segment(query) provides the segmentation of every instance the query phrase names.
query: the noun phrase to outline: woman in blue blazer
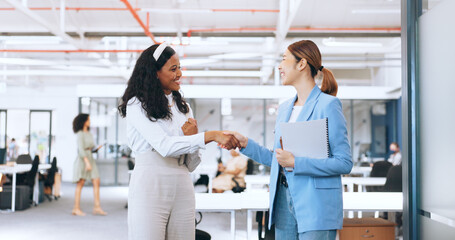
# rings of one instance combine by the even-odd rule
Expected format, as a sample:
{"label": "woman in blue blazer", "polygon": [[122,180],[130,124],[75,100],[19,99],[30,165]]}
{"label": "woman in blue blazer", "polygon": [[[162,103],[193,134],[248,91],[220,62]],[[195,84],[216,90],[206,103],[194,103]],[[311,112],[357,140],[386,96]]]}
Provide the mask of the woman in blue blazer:
{"label": "woman in blue blazer", "polygon": [[[342,228],[343,218],[343,211],[341,175],[350,173],[353,165],[347,135],[346,122],[343,115],[341,101],[336,97],[337,89],[337,84],[331,71],[321,65],[321,53],[313,41],[303,40],[290,45],[284,54],[279,68],[283,85],[293,85],[297,91],[297,95],[279,106],[275,129],[274,152],[235,132],[229,132],[225,134],[233,134],[240,142],[242,146],[242,153],[260,163],[271,167],[270,192],[270,212],[269,227],[275,223],[276,239],[293,239],[306,240],[310,239],[327,240],[334,240],[336,236],[336,230]],[[282,150],[280,146],[280,123],[289,122],[314,120],[328,118],[328,126],[330,153],[327,159],[314,159],[306,157],[295,157],[289,152]],[[320,71],[323,75],[321,90],[316,84],[314,79]]]}

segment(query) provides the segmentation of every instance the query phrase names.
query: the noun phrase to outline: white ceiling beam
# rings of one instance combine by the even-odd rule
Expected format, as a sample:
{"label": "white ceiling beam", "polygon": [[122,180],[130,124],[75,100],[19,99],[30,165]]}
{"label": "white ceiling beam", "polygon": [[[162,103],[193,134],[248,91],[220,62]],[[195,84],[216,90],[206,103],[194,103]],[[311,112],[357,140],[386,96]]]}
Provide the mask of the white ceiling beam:
{"label": "white ceiling beam", "polygon": [[[177,14],[175,15],[174,16],[174,20],[176,24],[177,36],[179,40],[180,44],[184,43],[182,41],[183,35],[181,27],[182,25],[182,18],[181,14]],[[175,10],[179,10],[180,8],[180,4],[178,1],[174,0],[172,1],[173,9]],[[178,54],[182,56],[184,54]]]}
{"label": "white ceiling beam", "polygon": [[278,18],[277,29],[275,33],[276,37],[275,38],[275,42],[279,49],[278,50],[282,50],[280,49],[281,45],[284,40],[297,13],[301,4],[302,0],[280,0],[280,10]]}
{"label": "white ceiling beam", "polygon": [[[276,29],[274,42],[275,50],[274,56],[278,59],[282,50],[282,46],[292,23],[301,4],[302,0],[280,0],[280,11],[278,17],[277,25]],[[265,80],[271,79],[273,71],[268,71],[269,75],[263,80],[264,83],[268,82]],[[273,77],[275,85],[279,85],[279,81],[277,79],[276,75]]]}
{"label": "white ceiling beam", "polygon": [[23,4],[16,0],[4,0],[11,5],[17,10],[21,12],[38,23],[43,26],[47,29],[53,34],[60,37],[61,38],[65,41],[71,44],[78,49],[82,49],[85,47],[78,41],[77,41],[70,36],[64,32],[62,32],[59,28],[48,22],[44,19],[32,11],[28,8],[22,5]]}

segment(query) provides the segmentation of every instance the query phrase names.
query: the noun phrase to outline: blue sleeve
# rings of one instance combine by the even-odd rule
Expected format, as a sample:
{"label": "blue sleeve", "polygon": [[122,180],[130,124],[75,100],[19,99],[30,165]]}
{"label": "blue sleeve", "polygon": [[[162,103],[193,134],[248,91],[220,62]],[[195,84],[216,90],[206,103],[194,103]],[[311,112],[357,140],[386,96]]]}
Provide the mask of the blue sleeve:
{"label": "blue sleeve", "polygon": [[272,162],[273,154],[270,150],[260,145],[251,139],[249,137],[248,142],[246,147],[240,150],[241,153],[252,159],[257,162],[270,167]]}
{"label": "blue sleeve", "polygon": [[330,176],[350,173],[353,165],[351,158],[350,146],[348,142],[347,134],[346,121],[343,115],[341,101],[335,97],[334,101],[330,102],[327,107],[329,142],[331,157],[324,159],[316,159],[304,157],[295,157],[295,164],[294,171],[296,175],[323,176]]}

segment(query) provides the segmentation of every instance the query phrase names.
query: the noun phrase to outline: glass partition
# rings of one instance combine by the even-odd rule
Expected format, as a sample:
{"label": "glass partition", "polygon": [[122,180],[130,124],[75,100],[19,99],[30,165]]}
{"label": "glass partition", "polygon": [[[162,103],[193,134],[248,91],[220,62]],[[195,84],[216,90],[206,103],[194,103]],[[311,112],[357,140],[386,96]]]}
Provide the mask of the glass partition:
{"label": "glass partition", "polygon": [[29,148],[29,152],[32,157],[38,155],[41,163],[47,163],[49,162],[51,146],[51,133],[52,115],[52,111],[48,111],[30,110],[30,131]]}

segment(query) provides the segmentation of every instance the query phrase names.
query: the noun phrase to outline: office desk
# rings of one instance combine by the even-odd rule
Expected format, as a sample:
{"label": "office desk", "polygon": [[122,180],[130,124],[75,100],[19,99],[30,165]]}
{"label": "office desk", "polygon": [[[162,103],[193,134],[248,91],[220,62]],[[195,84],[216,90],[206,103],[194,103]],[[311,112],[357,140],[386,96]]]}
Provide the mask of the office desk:
{"label": "office desk", "polygon": [[205,212],[230,212],[231,216],[231,238],[235,240],[235,212],[241,209],[241,194],[230,194],[214,193],[216,194],[208,193],[195,193],[196,207],[196,211]]}
{"label": "office desk", "polygon": [[270,175],[246,175],[244,178],[246,184],[246,188],[245,191],[248,192],[252,190],[253,189],[253,185],[268,185],[270,181]]}
{"label": "office desk", "polygon": [[368,177],[372,169],[372,167],[364,167],[354,166],[351,171],[350,174],[361,174],[365,177]]}
{"label": "office desk", "polygon": [[[386,183],[386,178],[380,177],[342,177],[342,184],[348,186],[348,192],[353,192],[354,189],[353,186],[355,184],[359,185],[359,191],[363,189],[363,186],[382,186]],[[252,190],[253,189],[253,185],[268,185],[270,180],[270,175],[248,175],[244,177],[246,184],[246,191],[248,192]]]}
{"label": "office desk", "polygon": [[[15,209],[16,187],[16,177],[17,173],[24,173],[30,171],[32,167],[32,164],[17,164],[13,166],[1,165],[0,168],[0,172],[4,174],[12,174],[13,177],[12,182],[12,202],[11,211],[15,213]],[[33,200],[37,205],[38,201],[39,189],[39,184],[37,184],[38,180],[38,173],[37,173],[33,190]],[[49,164],[39,164],[38,171],[49,169],[52,166]]]}
{"label": "office desk", "polygon": [[354,184],[358,185],[358,190],[359,192],[363,192],[363,187],[366,186],[384,186],[386,181],[386,177],[342,177],[342,184],[348,186],[348,192],[354,192]]}

